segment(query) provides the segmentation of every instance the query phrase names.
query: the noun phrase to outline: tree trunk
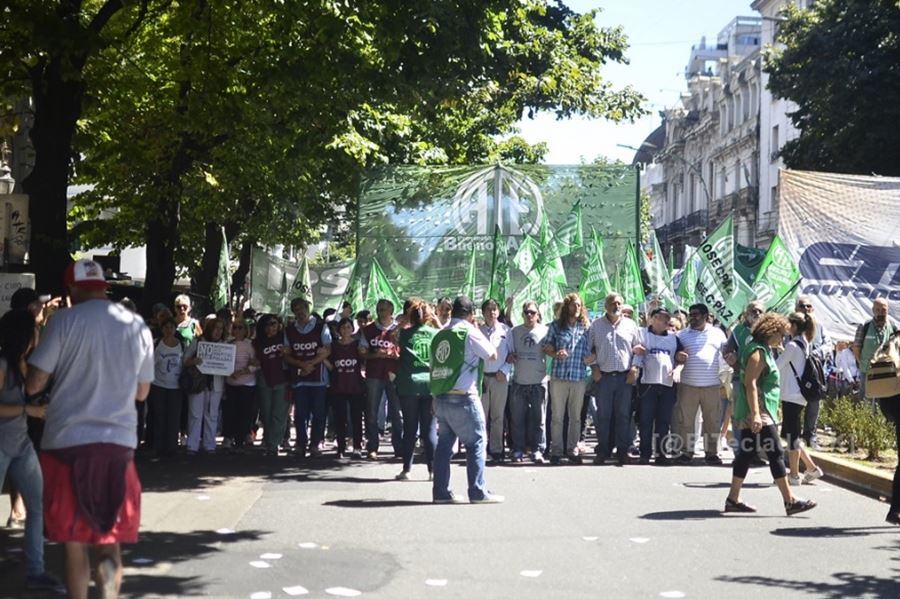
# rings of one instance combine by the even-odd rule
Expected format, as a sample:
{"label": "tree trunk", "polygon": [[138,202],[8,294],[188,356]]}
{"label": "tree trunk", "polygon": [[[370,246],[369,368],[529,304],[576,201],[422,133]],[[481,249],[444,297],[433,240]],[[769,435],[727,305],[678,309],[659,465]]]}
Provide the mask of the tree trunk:
{"label": "tree trunk", "polygon": [[175,252],[179,238],[178,229],[180,198],[172,197],[160,202],[158,216],[149,222],[147,230],[146,257],[147,268],[141,308],[143,313],[149,314],[154,303],[162,303],[171,307],[171,296],[176,273]]}
{"label": "tree trunk", "polygon": [[[200,268],[191,279],[191,291],[200,296],[210,297],[217,277],[219,259],[222,247],[222,226],[214,223],[207,223],[205,229],[204,249]],[[229,222],[224,225],[226,238],[230,241],[236,237],[240,230],[236,223]]]}
{"label": "tree trunk", "polygon": [[[29,196],[29,215],[31,223],[29,254],[31,265],[36,275],[36,285],[40,290],[58,294],[64,291],[62,276],[67,263],[71,261],[67,228],[67,193],[69,170],[72,153],[72,142],[77,120],[80,116],[84,84],[79,78],[64,79],[59,58],[50,61],[44,69],[36,70],[33,76],[32,89],[34,108],[34,122],[29,134],[35,153],[35,164],[30,174],[23,182],[23,189]],[[83,64],[84,58],[79,56],[74,62]]]}

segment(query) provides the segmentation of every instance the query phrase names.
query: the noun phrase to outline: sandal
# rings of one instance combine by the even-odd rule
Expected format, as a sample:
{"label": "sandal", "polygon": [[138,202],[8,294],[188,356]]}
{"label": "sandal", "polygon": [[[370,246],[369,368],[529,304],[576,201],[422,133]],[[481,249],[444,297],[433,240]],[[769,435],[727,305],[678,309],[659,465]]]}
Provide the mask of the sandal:
{"label": "sandal", "polygon": [[815,501],[803,499],[795,499],[790,503],[785,505],[786,514],[789,516],[811,510],[818,505]]}
{"label": "sandal", "polygon": [[741,501],[735,501],[729,498],[726,498],[724,513],[753,513],[758,512],[756,508]]}

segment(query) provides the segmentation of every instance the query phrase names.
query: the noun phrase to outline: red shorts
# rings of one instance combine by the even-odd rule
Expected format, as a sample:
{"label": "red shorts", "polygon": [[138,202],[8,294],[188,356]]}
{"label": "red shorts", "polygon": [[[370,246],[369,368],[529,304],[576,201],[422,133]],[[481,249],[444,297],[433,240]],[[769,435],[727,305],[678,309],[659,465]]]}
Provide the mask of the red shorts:
{"label": "red shorts", "polygon": [[133,461],[128,464],[125,475],[126,490],[125,497],[116,522],[111,531],[102,534],[93,529],[87,520],[80,512],[73,488],[71,467],[66,463],[46,452],[39,452],[44,482],[43,502],[44,514],[44,531],[48,540],[55,542],[73,542],[94,544],[137,543],[140,520],[140,504],[142,487]]}

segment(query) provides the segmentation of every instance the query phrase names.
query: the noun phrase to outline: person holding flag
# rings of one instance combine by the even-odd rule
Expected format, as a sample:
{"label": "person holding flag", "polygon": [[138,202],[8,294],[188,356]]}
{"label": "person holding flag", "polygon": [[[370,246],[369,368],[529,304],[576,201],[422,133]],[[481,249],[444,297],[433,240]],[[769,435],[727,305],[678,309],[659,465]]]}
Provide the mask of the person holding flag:
{"label": "person holding flag", "polygon": [[504,497],[488,492],[484,478],[486,435],[485,419],[479,392],[484,360],[497,360],[497,351],[475,325],[475,306],[467,296],[459,296],[453,301],[450,321],[447,326],[436,334],[431,345],[431,391],[435,398],[435,410],[438,421],[439,437],[434,459],[434,473],[432,493],[434,503],[460,503],[450,489],[450,464],[454,444],[459,440],[466,448],[469,502],[474,503],[503,503]]}

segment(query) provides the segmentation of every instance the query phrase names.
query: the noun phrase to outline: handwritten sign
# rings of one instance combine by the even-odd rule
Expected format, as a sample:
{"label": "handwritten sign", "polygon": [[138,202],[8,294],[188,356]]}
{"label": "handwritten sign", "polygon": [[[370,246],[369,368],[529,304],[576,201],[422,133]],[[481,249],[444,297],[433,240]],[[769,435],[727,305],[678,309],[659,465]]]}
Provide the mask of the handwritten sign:
{"label": "handwritten sign", "polygon": [[23,287],[35,288],[35,275],[31,273],[14,274],[12,273],[0,273],[0,315],[6,313],[10,308],[10,300],[15,291]]}
{"label": "handwritten sign", "polygon": [[232,344],[207,342],[201,341],[198,345],[197,355],[202,361],[197,367],[203,374],[229,376],[234,372],[236,352],[236,346]]}

